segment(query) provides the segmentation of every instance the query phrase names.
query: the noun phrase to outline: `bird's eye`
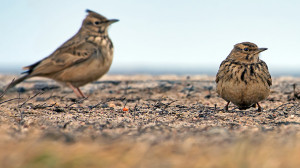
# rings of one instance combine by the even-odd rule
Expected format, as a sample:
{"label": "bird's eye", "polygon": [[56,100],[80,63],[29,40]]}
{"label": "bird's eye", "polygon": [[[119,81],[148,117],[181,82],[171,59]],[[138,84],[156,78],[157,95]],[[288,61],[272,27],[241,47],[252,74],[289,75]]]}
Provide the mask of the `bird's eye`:
{"label": "bird's eye", "polygon": [[249,51],[249,49],[248,48],[244,48],[244,51]]}
{"label": "bird's eye", "polygon": [[95,25],[99,25],[101,23],[99,21],[95,21],[94,23]]}

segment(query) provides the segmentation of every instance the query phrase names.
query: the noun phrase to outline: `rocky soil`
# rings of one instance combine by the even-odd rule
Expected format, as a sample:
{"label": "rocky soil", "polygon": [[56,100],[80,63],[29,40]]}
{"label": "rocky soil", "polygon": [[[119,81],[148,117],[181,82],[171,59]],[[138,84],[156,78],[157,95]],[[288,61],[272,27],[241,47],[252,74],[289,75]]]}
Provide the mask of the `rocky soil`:
{"label": "rocky soil", "polygon": [[[54,81],[42,78],[34,78],[26,81],[7,91],[0,100],[0,167],[248,167],[300,167],[300,108],[299,103],[300,93],[300,78],[288,77],[282,77],[274,78],[271,93],[267,100],[260,102],[264,112],[259,112],[254,108],[242,111],[231,105],[228,112],[223,111],[226,102],[216,95],[214,77],[206,76],[187,76],[165,75],[160,76],[142,75],[125,76],[121,75],[108,75],[100,80],[82,87],[82,91],[89,97],[85,99],[77,99],[74,93],[68,88],[62,87]],[[4,88],[16,76],[0,75],[0,88]],[[292,89],[295,83],[296,89]]]}

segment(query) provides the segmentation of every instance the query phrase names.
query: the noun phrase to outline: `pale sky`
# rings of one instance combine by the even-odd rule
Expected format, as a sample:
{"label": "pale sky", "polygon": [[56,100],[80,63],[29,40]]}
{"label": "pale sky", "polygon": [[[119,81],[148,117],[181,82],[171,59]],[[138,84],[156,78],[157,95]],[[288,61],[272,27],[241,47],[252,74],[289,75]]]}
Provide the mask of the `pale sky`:
{"label": "pale sky", "polygon": [[153,0],[149,1],[143,0],[51,0],[2,0],[0,8],[0,18],[1,22],[0,31],[1,42],[0,69],[7,69],[12,66],[21,71],[22,67],[33,63],[49,55],[64,42],[74,35],[79,29],[86,14],[85,10],[90,9],[99,13],[110,19],[119,19],[120,21],[112,25],[109,30],[109,34],[115,46],[115,53],[111,72],[125,72],[134,73],[149,72],[188,73],[192,72],[202,74],[208,71],[216,73],[221,62],[229,53],[236,43],[247,41],[254,42],[260,47],[265,47],[269,49],[261,54],[261,59],[267,63],[272,74],[300,74],[300,1],[294,0],[253,0],[249,1],[233,0]]}

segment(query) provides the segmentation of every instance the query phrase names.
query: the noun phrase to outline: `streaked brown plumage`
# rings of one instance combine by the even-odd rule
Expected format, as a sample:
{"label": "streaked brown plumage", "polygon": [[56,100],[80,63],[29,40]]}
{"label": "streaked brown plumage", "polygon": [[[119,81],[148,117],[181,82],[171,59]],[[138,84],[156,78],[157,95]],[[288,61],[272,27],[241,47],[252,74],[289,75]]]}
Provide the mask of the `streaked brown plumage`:
{"label": "streaked brown plumage", "polygon": [[119,21],[115,19],[109,20],[97,13],[87,9],[88,14],[84,20],[80,29],[75,35],[63,44],[50,55],[38,62],[23,68],[27,70],[25,75],[14,81],[7,87],[8,89],[16,85],[26,79],[37,76],[51,78],[72,88],[75,93],[78,97],[85,97],[79,88],[81,86],[98,79],[106,73],[107,73],[111,65],[113,57],[113,45],[108,35],[108,27],[113,23]]}
{"label": "streaked brown plumage", "polygon": [[216,76],[217,92],[227,103],[224,110],[228,110],[228,106],[230,102],[238,106],[241,110],[250,108],[250,107],[258,105],[258,111],[261,111],[261,108],[258,102],[266,99],[270,92],[270,87],[272,84],[272,80],[265,62],[259,59],[259,53],[263,51],[267,50],[267,48],[259,48],[253,43],[247,42],[243,42],[235,45],[232,51],[227,57],[221,64],[218,72]]}

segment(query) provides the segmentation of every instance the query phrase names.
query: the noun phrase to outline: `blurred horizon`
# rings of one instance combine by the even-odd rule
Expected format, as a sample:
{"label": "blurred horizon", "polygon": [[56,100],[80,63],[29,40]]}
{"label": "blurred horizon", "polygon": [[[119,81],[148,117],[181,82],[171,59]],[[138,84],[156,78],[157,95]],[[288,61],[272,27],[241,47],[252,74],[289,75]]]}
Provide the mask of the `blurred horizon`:
{"label": "blurred horizon", "polygon": [[[141,66],[137,66],[129,67],[131,66],[118,67],[114,67],[109,70],[108,74],[113,74],[113,75],[117,74],[124,75],[137,75],[141,74],[150,75],[164,75],[168,74],[173,75],[202,75],[215,76],[218,70],[219,66],[215,67],[207,66],[189,66],[189,67],[174,65],[173,66],[169,65],[161,65],[151,66],[143,65]],[[272,77],[288,76],[299,77],[300,77],[300,66],[299,68],[291,67],[288,68],[284,67],[278,67],[274,68],[274,67],[269,68],[269,70]],[[0,69],[0,74],[15,75],[20,75],[25,71],[21,68],[27,65],[15,65],[13,66],[1,66]]]}

